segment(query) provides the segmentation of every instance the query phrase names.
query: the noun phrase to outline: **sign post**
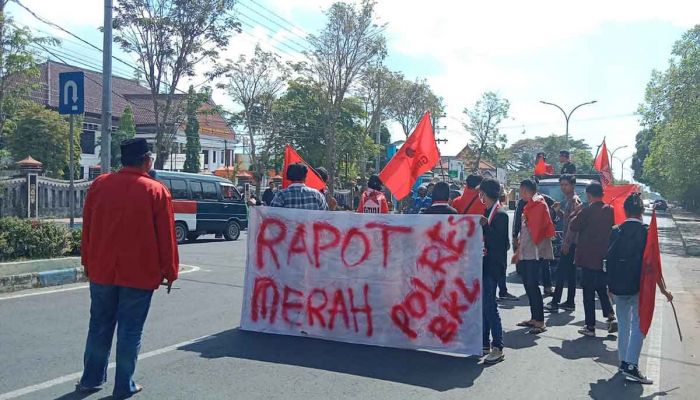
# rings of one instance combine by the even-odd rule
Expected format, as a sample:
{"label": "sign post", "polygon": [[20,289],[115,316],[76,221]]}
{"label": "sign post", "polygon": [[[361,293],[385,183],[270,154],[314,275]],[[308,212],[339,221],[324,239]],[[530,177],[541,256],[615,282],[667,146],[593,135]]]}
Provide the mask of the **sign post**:
{"label": "sign post", "polygon": [[59,114],[70,116],[69,149],[69,172],[70,176],[69,197],[69,207],[70,229],[74,228],[75,204],[75,195],[74,178],[75,174],[74,167],[74,116],[84,113],[84,72],[68,72],[59,74]]}

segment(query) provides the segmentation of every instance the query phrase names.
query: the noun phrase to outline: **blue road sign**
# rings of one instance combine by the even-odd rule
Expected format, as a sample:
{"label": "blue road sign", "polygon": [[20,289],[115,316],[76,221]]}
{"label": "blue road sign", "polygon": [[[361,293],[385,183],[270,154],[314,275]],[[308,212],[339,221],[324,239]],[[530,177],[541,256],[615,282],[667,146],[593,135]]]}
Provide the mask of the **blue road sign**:
{"label": "blue road sign", "polygon": [[59,74],[59,114],[80,114],[84,113],[84,72],[67,72]]}

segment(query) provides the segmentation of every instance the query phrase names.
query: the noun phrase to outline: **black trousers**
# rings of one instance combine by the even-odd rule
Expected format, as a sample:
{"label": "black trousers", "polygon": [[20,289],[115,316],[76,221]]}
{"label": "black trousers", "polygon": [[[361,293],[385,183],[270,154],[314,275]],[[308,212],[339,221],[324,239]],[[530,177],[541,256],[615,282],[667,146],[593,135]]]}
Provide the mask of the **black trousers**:
{"label": "black trousers", "polygon": [[542,283],[544,288],[548,290],[553,286],[552,281],[550,263],[552,263],[548,260],[547,260],[542,263],[541,269],[542,273]]}
{"label": "black trousers", "polygon": [[531,319],[542,322],[544,321],[544,308],[542,292],[540,291],[539,280],[542,272],[543,264],[547,265],[549,261],[545,260],[523,260],[521,263],[521,268],[523,280],[531,311]]}
{"label": "black trousers", "polygon": [[563,294],[564,284],[568,287],[566,303],[572,305],[574,305],[576,290],[576,267],[574,264],[575,251],[576,247],[572,245],[568,254],[562,254],[559,263],[558,269],[556,275],[556,284],[553,303],[560,304]]}
{"label": "black trousers", "polygon": [[583,296],[585,319],[585,323],[588,328],[594,328],[596,323],[595,312],[595,295],[597,294],[600,301],[604,318],[607,318],[614,314],[612,306],[607,291],[607,281],[605,272],[601,270],[595,270],[587,268],[582,268],[582,278]]}

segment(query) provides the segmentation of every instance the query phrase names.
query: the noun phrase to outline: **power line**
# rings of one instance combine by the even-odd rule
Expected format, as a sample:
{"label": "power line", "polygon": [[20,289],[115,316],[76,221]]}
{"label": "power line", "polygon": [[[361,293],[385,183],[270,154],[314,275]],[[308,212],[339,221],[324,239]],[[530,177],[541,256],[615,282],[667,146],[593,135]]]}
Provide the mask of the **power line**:
{"label": "power line", "polygon": [[[266,11],[270,14],[276,17],[280,20],[284,22],[288,25],[305,35],[309,35],[304,30],[296,25],[285,18],[276,13],[272,10],[265,6],[264,6],[255,0],[248,0],[252,3],[256,5],[260,8]],[[294,34],[303,39],[306,40],[306,38],[294,32],[290,31]]]}
{"label": "power line", "polygon": [[[298,36],[296,33],[266,16],[243,3],[239,2],[238,4],[254,13],[255,14],[263,18],[271,23],[288,32],[296,36]],[[305,44],[301,44],[295,40],[288,38],[288,40],[303,49],[308,50]],[[268,25],[260,24],[271,30]],[[242,15],[246,15],[239,10],[238,13]],[[252,19],[250,16],[246,16],[247,18]],[[305,41],[307,39],[301,38]],[[274,32],[276,33],[280,31]]]}

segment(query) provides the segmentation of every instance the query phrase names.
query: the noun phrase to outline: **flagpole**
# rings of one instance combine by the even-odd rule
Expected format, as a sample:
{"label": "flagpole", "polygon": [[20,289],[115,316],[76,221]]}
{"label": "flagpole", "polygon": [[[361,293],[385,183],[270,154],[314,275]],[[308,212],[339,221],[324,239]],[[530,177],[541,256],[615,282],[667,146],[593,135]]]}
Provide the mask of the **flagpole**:
{"label": "flagpole", "polygon": [[[668,301],[671,305],[675,320],[681,343],[683,340],[683,338],[679,322],[676,311],[675,306],[672,300]],[[661,275],[660,278],[663,285],[668,291],[663,275]]]}
{"label": "flagpole", "polygon": [[604,143],[605,143],[606,138],[604,135],[604,139],[603,142],[599,145],[597,149],[596,154],[593,159],[592,164],[593,165],[595,165],[595,161],[597,158],[599,154],[601,148],[603,144]]}

